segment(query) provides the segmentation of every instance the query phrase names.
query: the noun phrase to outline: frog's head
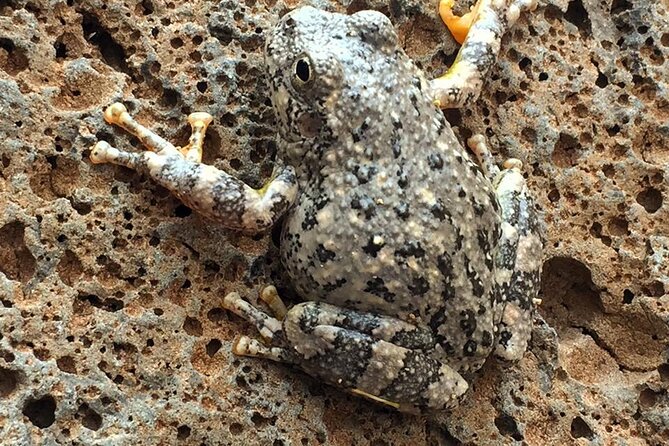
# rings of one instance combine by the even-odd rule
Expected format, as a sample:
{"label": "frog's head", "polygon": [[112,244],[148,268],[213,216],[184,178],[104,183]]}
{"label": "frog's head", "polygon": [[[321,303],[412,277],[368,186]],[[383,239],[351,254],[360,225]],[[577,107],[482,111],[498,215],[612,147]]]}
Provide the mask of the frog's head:
{"label": "frog's head", "polygon": [[384,86],[384,76],[381,72],[397,48],[397,36],[388,18],[379,12],[363,11],[350,16],[322,11],[311,7],[302,7],[283,16],[268,38],[265,50],[265,58],[271,91],[271,98],[278,122],[281,136],[287,143],[287,153],[283,154],[293,164],[299,164],[309,154],[317,158],[321,149],[337,135],[350,134],[352,130],[360,126],[365,118],[380,111],[370,109],[377,102],[373,99]]}

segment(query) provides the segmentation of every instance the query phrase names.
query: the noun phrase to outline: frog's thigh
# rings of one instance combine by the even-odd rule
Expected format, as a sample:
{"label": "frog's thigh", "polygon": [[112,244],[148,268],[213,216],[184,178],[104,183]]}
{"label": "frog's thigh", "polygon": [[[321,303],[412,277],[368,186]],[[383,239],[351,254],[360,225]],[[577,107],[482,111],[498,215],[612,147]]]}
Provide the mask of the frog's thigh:
{"label": "frog's thigh", "polygon": [[[461,396],[466,392],[468,385],[456,371],[427,354],[423,350],[407,348],[399,343],[416,344],[415,340],[407,342],[399,332],[415,333],[416,328],[405,322],[393,318],[374,315],[314,302],[306,302],[289,309],[283,324],[286,341],[292,353],[297,355],[295,362],[310,374],[403,411],[414,412],[422,410],[440,410],[456,406]],[[396,330],[389,329],[394,323],[401,327]]]}
{"label": "frog's thigh", "polygon": [[211,121],[211,116],[205,113],[194,113],[188,117],[193,131],[188,145],[181,150],[134,120],[122,104],[116,103],[107,108],[104,115],[106,121],[120,127],[139,138],[150,151],[138,154],[115,148],[102,140],[93,147],[90,157],[94,163],[110,163],[122,165],[149,174],[154,180],[174,193],[186,204],[199,213],[216,221],[226,227],[252,233],[264,231],[273,225],[294,200],[297,192],[297,183],[294,171],[291,167],[280,170],[268,184],[260,190],[255,190],[227,173],[214,167],[200,163],[204,136],[207,126]]}
{"label": "frog's thigh", "polygon": [[494,183],[502,212],[502,231],[496,265],[502,284],[503,311],[498,333],[498,342],[495,353],[500,357],[507,360],[516,360],[521,358],[527,347],[531,333],[534,307],[537,300],[542,262],[542,243],[538,219],[533,201],[521,172],[522,163],[518,160],[510,159],[505,162],[504,168],[496,177]]}
{"label": "frog's thigh", "polygon": [[461,18],[453,15],[451,11],[454,0],[440,0],[440,14],[445,23],[452,29],[456,39],[464,41],[454,63],[444,75],[432,81],[432,87],[435,104],[442,108],[458,108],[478,98],[484,79],[499,53],[501,38],[507,30],[517,19],[521,10],[533,10],[536,6],[538,0],[479,0],[470,14]]}

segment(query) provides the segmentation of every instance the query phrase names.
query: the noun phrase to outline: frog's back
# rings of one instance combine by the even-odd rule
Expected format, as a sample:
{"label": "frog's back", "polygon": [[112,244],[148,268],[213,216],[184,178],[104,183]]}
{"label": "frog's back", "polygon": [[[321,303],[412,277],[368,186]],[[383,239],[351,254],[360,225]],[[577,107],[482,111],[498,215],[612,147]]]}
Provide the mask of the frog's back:
{"label": "frog's back", "polygon": [[[493,303],[496,297],[494,255],[499,229],[499,216],[492,186],[460,146],[442,113],[432,104],[427,83],[421,72],[396,44],[380,39],[378,29],[374,34],[377,40],[367,43],[360,35],[350,37],[356,26],[346,23],[346,33],[332,23],[327,35],[314,38],[320,43],[317,54],[307,41],[303,49],[314,66],[336,67],[336,76],[330,72],[334,87],[323,100],[322,108],[315,107],[322,129],[309,143],[308,152],[301,154],[301,196],[284,223],[282,246],[283,262],[297,290],[305,299],[325,301],[341,307],[377,312],[430,327],[438,342],[435,349],[461,368],[477,367],[490,352],[493,342]],[[373,26],[363,22],[362,27]]]}

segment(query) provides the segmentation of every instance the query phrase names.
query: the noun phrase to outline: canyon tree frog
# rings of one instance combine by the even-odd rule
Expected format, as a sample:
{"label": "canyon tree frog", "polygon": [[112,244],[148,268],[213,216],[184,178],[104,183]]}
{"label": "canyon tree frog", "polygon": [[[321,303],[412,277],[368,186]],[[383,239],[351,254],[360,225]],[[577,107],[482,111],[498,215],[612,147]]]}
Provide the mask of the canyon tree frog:
{"label": "canyon tree frog", "polygon": [[[90,154],[94,163],[112,162],[145,172],[201,214],[229,228],[251,233],[265,231],[284,215],[280,247],[282,261],[293,287],[305,301],[287,310],[272,286],[260,293],[275,317],[257,308],[234,291],[224,298],[224,306],[256,326],[264,342],[245,336],[238,337],[233,352],[290,363],[324,381],[404,411],[439,410],[454,408],[468,389],[466,378],[493,355],[509,361],[521,358],[528,344],[539,281],[542,247],[536,213],[517,160],[509,160],[499,170],[480,135],[469,139],[469,145],[478,158],[477,165],[458,141],[439,107],[459,107],[476,99],[486,73],[495,60],[503,34],[523,9],[533,10],[537,0],[480,0],[456,62],[444,76],[429,82],[399,46],[393,24],[380,12],[364,11],[348,16],[303,6],[283,16],[267,38],[265,57],[273,107],[277,116],[281,159],[269,184],[257,191],[221,170],[201,163],[203,138],[212,116],[200,112],[188,116],[193,130],[188,146],[177,148],[132,119],[122,104],[114,104],[105,111],[105,119],[136,135],[150,151],[138,153],[119,150],[100,140]],[[442,16],[449,19],[451,0],[442,0]]]}

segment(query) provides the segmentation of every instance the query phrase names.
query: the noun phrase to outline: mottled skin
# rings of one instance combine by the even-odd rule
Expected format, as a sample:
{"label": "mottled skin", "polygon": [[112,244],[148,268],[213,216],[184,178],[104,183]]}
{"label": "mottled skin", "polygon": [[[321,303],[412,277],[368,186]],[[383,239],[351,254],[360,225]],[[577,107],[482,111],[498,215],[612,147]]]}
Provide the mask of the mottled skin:
{"label": "mottled skin", "polygon": [[283,161],[293,167],[279,168],[270,184],[257,192],[224,172],[201,164],[201,143],[207,123],[205,114],[190,115],[195,134],[187,148],[177,149],[133,121],[120,103],[109,108],[104,117],[137,135],[154,153],[132,154],[98,142],[91,156],[95,162],[113,162],[146,171],[195,209],[229,227],[252,232],[265,229],[285,213],[281,242],[281,258],[293,285],[305,302],[286,310],[272,286],[261,295],[278,317],[266,315],[233,292],[224,298],[224,306],[253,323],[269,346],[242,335],[234,347],[237,354],[259,356],[291,363],[328,382],[405,411],[438,410],[454,407],[469,387],[461,373],[476,371],[492,353],[509,361],[521,358],[530,336],[534,300],[538,289],[541,249],[537,218],[517,161],[511,159],[500,172],[479,136],[469,141],[484,170],[471,160],[436,105],[453,105],[476,96],[482,77],[493,62],[504,28],[515,19],[509,9],[533,6],[532,2],[482,1],[473,28],[480,31],[465,41],[459,63],[447,75],[430,83],[400,48],[391,22],[379,12],[365,11],[348,16],[302,7],[282,17],[266,44],[266,65],[281,137]]}

